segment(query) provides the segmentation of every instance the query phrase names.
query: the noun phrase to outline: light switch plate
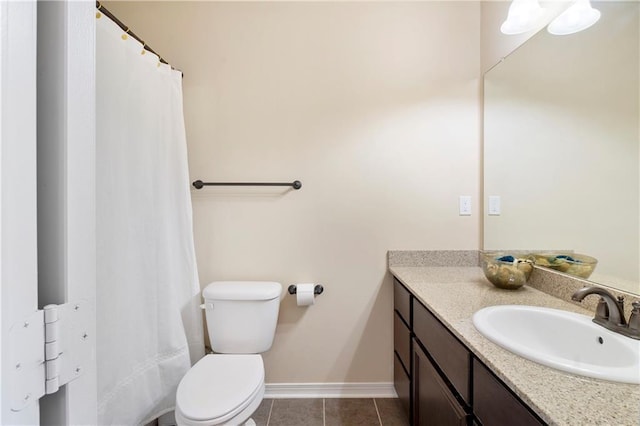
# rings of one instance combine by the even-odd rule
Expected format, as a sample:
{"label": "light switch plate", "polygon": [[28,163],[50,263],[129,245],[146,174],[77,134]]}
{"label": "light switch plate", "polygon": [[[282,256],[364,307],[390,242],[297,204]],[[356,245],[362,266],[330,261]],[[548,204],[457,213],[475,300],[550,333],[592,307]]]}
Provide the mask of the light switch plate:
{"label": "light switch plate", "polygon": [[471,214],[471,196],[460,196],[459,199],[459,215],[464,216],[470,216]]}
{"label": "light switch plate", "polygon": [[488,214],[490,215],[499,216],[501,213],[501,197],[499,196],[489,196]]}

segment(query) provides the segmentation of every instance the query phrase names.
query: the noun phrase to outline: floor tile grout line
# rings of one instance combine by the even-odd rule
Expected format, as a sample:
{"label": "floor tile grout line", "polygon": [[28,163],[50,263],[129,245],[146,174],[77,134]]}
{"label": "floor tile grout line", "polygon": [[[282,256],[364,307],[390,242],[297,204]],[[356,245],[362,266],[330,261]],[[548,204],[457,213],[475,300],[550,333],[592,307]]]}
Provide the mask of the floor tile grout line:
{"label": "floor tile grout line", "polygon": [[377,399],[373,398],[372,397],[374,405],[378,418],[380,425],[381,426],[383,426],[382,420],[380,415],[376,400]]}
{"label": "floor tile grout line", "polygon": [[323,415],[323,426],[326,426],[326,413],[325,415],[326,408],[325,403],[325,399],[324,397],[322,401],[323,407],[323,411],[322,409]]}
{"label": "floor tile grout line", "polygon": [[275,400],[276,399],[272,399],[267,420],[266,426],[269,426],[271,416],[273,407]]}

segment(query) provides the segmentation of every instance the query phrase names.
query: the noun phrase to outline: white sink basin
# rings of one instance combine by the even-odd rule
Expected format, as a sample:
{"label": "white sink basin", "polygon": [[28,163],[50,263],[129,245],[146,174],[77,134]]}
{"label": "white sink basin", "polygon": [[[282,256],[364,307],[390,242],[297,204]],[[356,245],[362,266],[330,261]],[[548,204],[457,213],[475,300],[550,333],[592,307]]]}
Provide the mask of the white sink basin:
{"label": "white sink basin", "polygon": [[640,384],[640,341],[614,333],[592,322],[591,317],[560,310],[539,307],[516,305],[502,305],[484,308],[476,312],[473,317],[474,326],[487,338],[502,347],[525,358],[556,369],[584,376],[625,383]]}

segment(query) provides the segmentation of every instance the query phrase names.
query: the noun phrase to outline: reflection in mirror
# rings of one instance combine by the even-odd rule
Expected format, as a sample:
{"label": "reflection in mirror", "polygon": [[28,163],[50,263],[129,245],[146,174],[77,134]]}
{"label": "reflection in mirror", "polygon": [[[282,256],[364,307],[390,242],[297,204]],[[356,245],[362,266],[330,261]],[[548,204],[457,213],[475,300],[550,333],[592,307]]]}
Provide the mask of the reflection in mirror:
{"label": "reflection in mirror", "polygon": [[554,36],[542,30],[485,75],[484,168],[484,192],[486,201],[491,196],[500,196],[501,215],[488,215],[488,201],[484,221],[484,250],[570,250],[597,258],[598,264],[589,280],[640,295],[640,188],[639,111],[640,85],[639,2],[592,2],[602,13],[601,21],[587,30],[567,36]]}

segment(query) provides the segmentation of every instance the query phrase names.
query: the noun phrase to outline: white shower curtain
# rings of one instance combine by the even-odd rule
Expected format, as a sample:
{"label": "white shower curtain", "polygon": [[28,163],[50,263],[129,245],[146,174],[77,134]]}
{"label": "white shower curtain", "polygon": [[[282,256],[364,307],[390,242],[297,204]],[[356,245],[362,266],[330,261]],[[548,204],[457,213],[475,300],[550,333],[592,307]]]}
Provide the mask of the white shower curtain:
{"label": "white shower curtain", "polygon": [[97,309],[98,416],[100,424],[134,425],[147,421],[174,408],[176,386],[192,363],[204,355],[202,317],[199,308],[200,298],[192,231],[192,216],[182,104],[182,75],[165,64],[158,66],[158,57],[149,53],[142,54],[142,45],[130,37],[123,37],[124,32],[104,15],[97,20],[97,241]]}

